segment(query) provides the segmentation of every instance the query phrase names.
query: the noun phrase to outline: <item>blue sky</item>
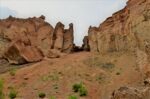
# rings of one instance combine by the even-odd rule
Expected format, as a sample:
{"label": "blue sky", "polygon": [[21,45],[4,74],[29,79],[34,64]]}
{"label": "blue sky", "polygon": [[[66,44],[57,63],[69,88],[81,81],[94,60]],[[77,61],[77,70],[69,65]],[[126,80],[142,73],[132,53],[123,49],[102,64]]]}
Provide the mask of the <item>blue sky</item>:
{"label": "blue sky", "polygon": [[115,12],[123,8],[126,4],[126,1],[128,0],[0,0],[0,18],[5,18],[9,16],[10,15],[18,17],[26,18],[28,17],[37,16],[37,17],[43,14],[44,15],[46,16],[46,21],[47,21],[54,26],[59,21],[60,21],[66,25],[66,28],[68,28],[68,24],[72,22],[73,24],[74,22],[74,29],[75,33],[74,34],[75,38],[75,42],[77,45],[81,45],[82,44],[82,40],[85,34],[86,36],[87,34],[88,28],[90,25],[95,26],[100,26],[98,25],[106,19],[106,18],[110,16]]}

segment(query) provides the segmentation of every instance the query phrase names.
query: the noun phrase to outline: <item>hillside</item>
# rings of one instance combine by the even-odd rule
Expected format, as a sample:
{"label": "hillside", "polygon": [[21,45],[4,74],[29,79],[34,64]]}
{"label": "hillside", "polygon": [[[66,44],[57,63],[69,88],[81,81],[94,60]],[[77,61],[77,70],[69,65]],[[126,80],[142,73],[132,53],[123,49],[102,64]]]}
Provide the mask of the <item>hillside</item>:
{"label": "hillside", "polygon": [[[108,55],[101,56],[92,54],[88,52],[79,52],[81,53],[76,53],[64,56],[62,58],[56,59],[45,59],[41,62],[34,64],[28,66],[21,69],[13,69],[14,74],[12,74],[12,70],[9,72],[0,76],[2,77],[0,78],[4,78],[6,97],[10,91],[12,87],[18,92],[17,97],[18,95],[18,99],[38,99],[38,95],[41,91],[45,93],[47,98],[51,97],[49,96],[54,96],[58,99],[68,99],[69,95],[74,95],[79,97],[81,98],[78,99],[109,99],[113,91],[124,85],[128,86],[129,85],[138,85],[142,83],[142,76],[138,68],[135,64],[136,64],[136,58],[130,53],[120,53],[118,54],[116,53]],[[88,92],[87,96],[80,97],[79,95],[72,90],[72,86],[77,83],[81,83],[79,82],[83,82]]]}

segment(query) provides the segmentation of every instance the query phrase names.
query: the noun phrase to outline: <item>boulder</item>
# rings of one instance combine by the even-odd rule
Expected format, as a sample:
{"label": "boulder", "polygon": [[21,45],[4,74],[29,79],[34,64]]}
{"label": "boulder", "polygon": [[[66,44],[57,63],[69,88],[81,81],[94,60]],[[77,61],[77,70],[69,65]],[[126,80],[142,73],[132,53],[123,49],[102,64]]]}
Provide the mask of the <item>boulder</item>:
{"label": "boulder", "polygon": [[55,49],[51,49],[51,51],[50,49],[47,55],[48,58],[59,58],[61,53],[60,51]]}
{"label": "boulder", "polygon": [[37,48],[32,46],[26,45],[21,41],[17,41],[11,44],[11,45],[8,49],[4,54],[4,57],[10,62],[8,63],[15,64],[23,64],[31,62],[37,62],[42,60],[44,56],[42,52]]}
{"label": "boulder", "polygon": [[120,88],[116,91],[113,92],[111,99],[150,99],[150,88],[148,87],[132,88],[134,87],[122,87]]}

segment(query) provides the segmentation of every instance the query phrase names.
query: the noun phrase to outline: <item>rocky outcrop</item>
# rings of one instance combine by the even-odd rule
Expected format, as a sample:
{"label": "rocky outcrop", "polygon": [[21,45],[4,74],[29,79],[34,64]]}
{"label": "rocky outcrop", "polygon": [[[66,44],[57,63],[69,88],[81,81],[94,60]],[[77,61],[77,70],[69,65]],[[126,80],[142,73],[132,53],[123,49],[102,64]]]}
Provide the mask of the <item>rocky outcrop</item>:
{"label": "rocky outcrop", "polygon": [[135,88],[129,87],[123,87],[119,88],[116,92],[115,90],[113,94],[112,93],[112,98],[110,99],[150,99],[150,88],[148,87]]}
{"label": "rocky outcrop", "polygon": [[64,34],[63,48],[63,52],[65,52],[69,53],[73,50],[74,42],[73,43],[74,40],[73,35],[74,31],[73,28],[73,24],[71,24],[73,23],[69,24],[69,29],[65,29]]}
{"label": "rocky outcrop", "polygon": [[[6,19],[0,20],[0,58],[6,58],[10,63],[17,64],[21,64],[29,62],[34,62],[39,61],[43,59],[43,57],[51,55],[52,53],[50,55],[51,50],[57,50],[61,52],[71,52],[71,51],[73,47],[73,24],[70,24],[70,26],[68,30],[66,29],[65,31],[63,24],[59,22],[56,26],[55,29],[48,23],[45,20],[45,16],[41,16],[38,18],[35,17],[31,18],[24,19],[16,18],[10,16],[10,17]],[[52,55],[53,57],[56,55]]]}
{"label": "rocky outcrop", "polygon": [[115,13],[110,17],[105,20],[99,27],[92,27],[90,26],[88,33],[88,34],[90,49],[93,52],[98,52],[103,54],[104,53],[105,54],[113,52],[134,52],[137,58],[137,64],[140,69],[141,73],[145,75],[145,74],[150,76],[150,0],[130,0],[127,2],[127,6],[123,9]]}
{"label": "rocky outcrop", "polygon": [[137,48],[145,52],[149,55],[149,50],[150,34],[150,23],[150,0],[129,0],[126,7],[123,9],[113,14],[112,17],[107,18],[99,27],[90,27],[89,30],[89,43],[91,51],[103,53],[118,51],[135,51],[136,49]]}
{"label": "rocky outcrop", "polygon": [[60,22],[59,21],[56,25],[54,32],[53,36],[54,35],[53,41],[54,39],[53,43],[54,41],[53,45],[54,44],[52,48],[60,50],[62,50],[63,45],[64,31],[64,25]]}
{"label": "rocky outcrop", "polygon": [[8,49],[6,52],[5,54],[4,52],[4,57],[6,57],[8,59],[9,63],[14,64],[23,64],[29,62],[36,62],[42,60],[44,56],[42,52],[38,48],[31,46],[25,45],[22,41],[18,41],[13,43],[12,44]]}
{"label": "rocky outcrop", "polygon": [[74,41],[73,34],[73,26],[72,22],[69,26],[69,29],[64,29],[64,25],[60,22],[59,21],[56,25],[54,32],[53,47],[51,48],[59,50],[63,52],[71,52],[71,51],[73,48],[73,39]]}

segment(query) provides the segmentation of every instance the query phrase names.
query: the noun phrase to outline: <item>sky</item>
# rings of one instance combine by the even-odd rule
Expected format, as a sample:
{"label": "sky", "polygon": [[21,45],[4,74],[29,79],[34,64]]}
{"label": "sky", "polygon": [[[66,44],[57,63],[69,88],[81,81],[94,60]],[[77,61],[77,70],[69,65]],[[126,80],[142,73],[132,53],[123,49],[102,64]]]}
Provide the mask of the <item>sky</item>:
{"label": "sky", "polygon": [[10,15],[17,17],[24,18],[36,16],[38,17],[42,15],[43,15],[46,17],[46,21],[48,21],[54,28],[56,24],[56,23],[60,21],[61,22],[64,24],[65,24],[65,28],[68,28],[68,24],[71,23],[75,24],[74,25],[74,36],[75,42],[77,45],[81,45],[83,37],[88,34],[88,30],[89,26],[99,26],[99,24],[103,22],[107,17],[109,17],[115,12],[125,7],[127,0],[0,0],[0,19],[2,19],[6,18]]}

